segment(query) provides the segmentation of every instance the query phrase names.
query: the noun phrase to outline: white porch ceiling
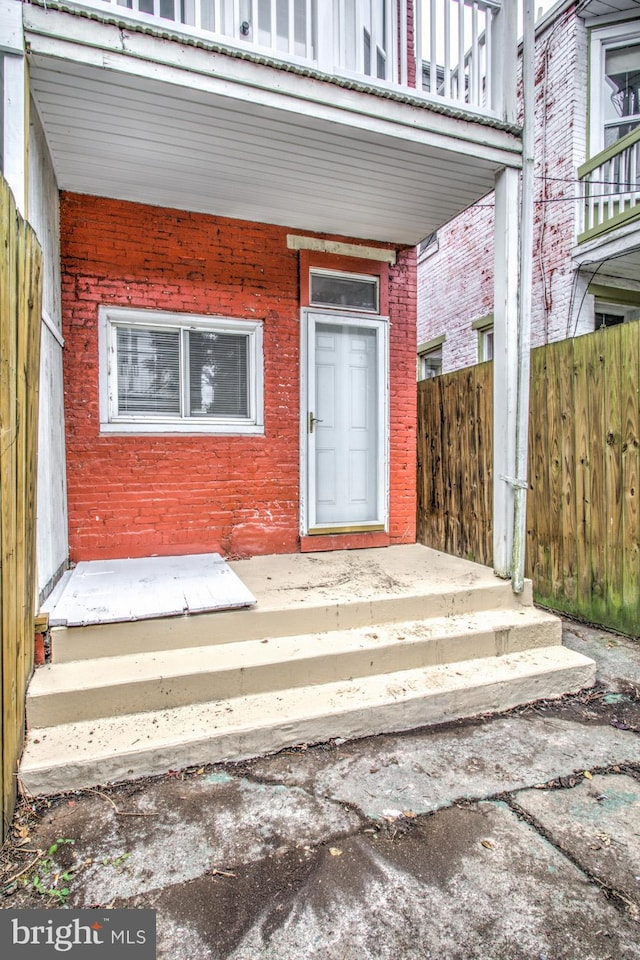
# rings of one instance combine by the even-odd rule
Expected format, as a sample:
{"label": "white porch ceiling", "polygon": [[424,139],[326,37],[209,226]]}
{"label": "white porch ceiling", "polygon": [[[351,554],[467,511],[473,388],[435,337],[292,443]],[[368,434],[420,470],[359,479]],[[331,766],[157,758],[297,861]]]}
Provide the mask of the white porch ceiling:
{"label": "white porch ceiling", "polygon": [[348,124],[313,115],[300,100],[296,110],[275,108],[260,102],[180,84],[51,56],[33,51],[30,59],[32,92],[43,124],[60,189],[236,218],[278,224],[304,231],[314,231],[412,245],[491,190],[502,163],[491,145],[471,142],[468,122],[460,121],[460,130],[465,132],[469,148],[446,149],[441,135],[426,143],[423,131],[413,142],[405,124],[392,137],[376,128],[376,123]]}
{"label": "white porch ceiling", "polygon": [[632,289],[637,288],[640,277],[640,249],[635,249],[609,260],[605,260],[587,265],[582,268],[586,276],[591,277],[594,283],[607,284],[611,286],[620,286]]}

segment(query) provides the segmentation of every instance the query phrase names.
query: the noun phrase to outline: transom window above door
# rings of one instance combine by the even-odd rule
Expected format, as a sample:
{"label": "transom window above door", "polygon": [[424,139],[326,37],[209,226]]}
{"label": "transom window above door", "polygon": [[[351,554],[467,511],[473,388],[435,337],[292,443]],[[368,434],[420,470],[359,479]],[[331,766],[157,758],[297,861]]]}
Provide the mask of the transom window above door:
{"label": "transom window above door", "polygon": [[132,310],[102,309],[101,314],[101,429],[106,432],[193,432],[258,433],[263,431],[262,398],[262,328],[259,322]]}
{"label": "transom window above door", "polygon": [[313,268],[310,272],[310,303],[315,306],[336,307],[351,310],[368,312],[378,314],[380,310],[380,280],[378,276],[337,272]]}

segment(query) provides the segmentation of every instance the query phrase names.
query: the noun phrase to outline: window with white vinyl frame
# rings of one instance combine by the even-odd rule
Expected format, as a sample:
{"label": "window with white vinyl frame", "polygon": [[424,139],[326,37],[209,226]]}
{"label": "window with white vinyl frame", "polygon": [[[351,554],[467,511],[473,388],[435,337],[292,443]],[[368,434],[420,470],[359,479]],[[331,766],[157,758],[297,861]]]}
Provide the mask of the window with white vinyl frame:
{"label": "window with white vinyl frame", "polygon": [[590,62],[589,107],[590,126],[589,135],[591,158],[640,126],[640,22],[632,21],[592,30],[590,37]]}
{"label": "window with white vinyl frame", "polygon": [[263,370],[262,325],[257,321],[129,309],[103,307],[100,311],[100,418],[102,432],[161,433],[263,433]]}

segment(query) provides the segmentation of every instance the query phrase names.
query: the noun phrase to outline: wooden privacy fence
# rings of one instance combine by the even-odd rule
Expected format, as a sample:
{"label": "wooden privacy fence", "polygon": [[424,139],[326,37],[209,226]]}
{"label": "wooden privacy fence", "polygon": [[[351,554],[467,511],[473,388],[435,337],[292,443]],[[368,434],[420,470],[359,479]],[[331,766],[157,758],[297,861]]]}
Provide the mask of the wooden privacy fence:
{"label": "wooden privacy fence", "polygon": [[16,794],[16,773],[24,736],[25,690],[33,666],[34,609],[36,583],[35,550],[36,473],[39,364],[41,311],[41,252],[32,229],[19,215],[7,183],[0,177],[0,560],[2,763],[3,841],[13,812]]}
{"label": "wooden privacy fence", "polygon": [[[640,633],[640,322],[634,322],[532,350],[526,574],[532,578],[536,600],[559,611],[636,636]],[[419,384],[418,509],[418,538],[425,544],[490,565],[492,561],[491,501],[492,415],[492,364],[483,364]]]}

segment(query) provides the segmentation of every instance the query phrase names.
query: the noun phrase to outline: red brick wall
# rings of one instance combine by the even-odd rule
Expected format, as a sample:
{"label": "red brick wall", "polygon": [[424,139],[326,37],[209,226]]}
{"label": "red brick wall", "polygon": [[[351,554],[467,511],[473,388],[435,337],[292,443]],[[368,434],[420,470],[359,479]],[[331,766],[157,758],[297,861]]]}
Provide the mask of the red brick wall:
{"label": "red brick wall", "polygon": [[[88,196],[61,194],[66,417],[70,548],[72,560],[214,551],[238,556],[299,550],[299,254],[286,248],[286,229]],[[101,304],[259,319],[264,323],[265,436],[100,435],[98,381],[98,311]],[[389,543],[415,540],[415,347],[416,281],[414,251],[404,251],[390,272],[391,362],[391,499]]]}

